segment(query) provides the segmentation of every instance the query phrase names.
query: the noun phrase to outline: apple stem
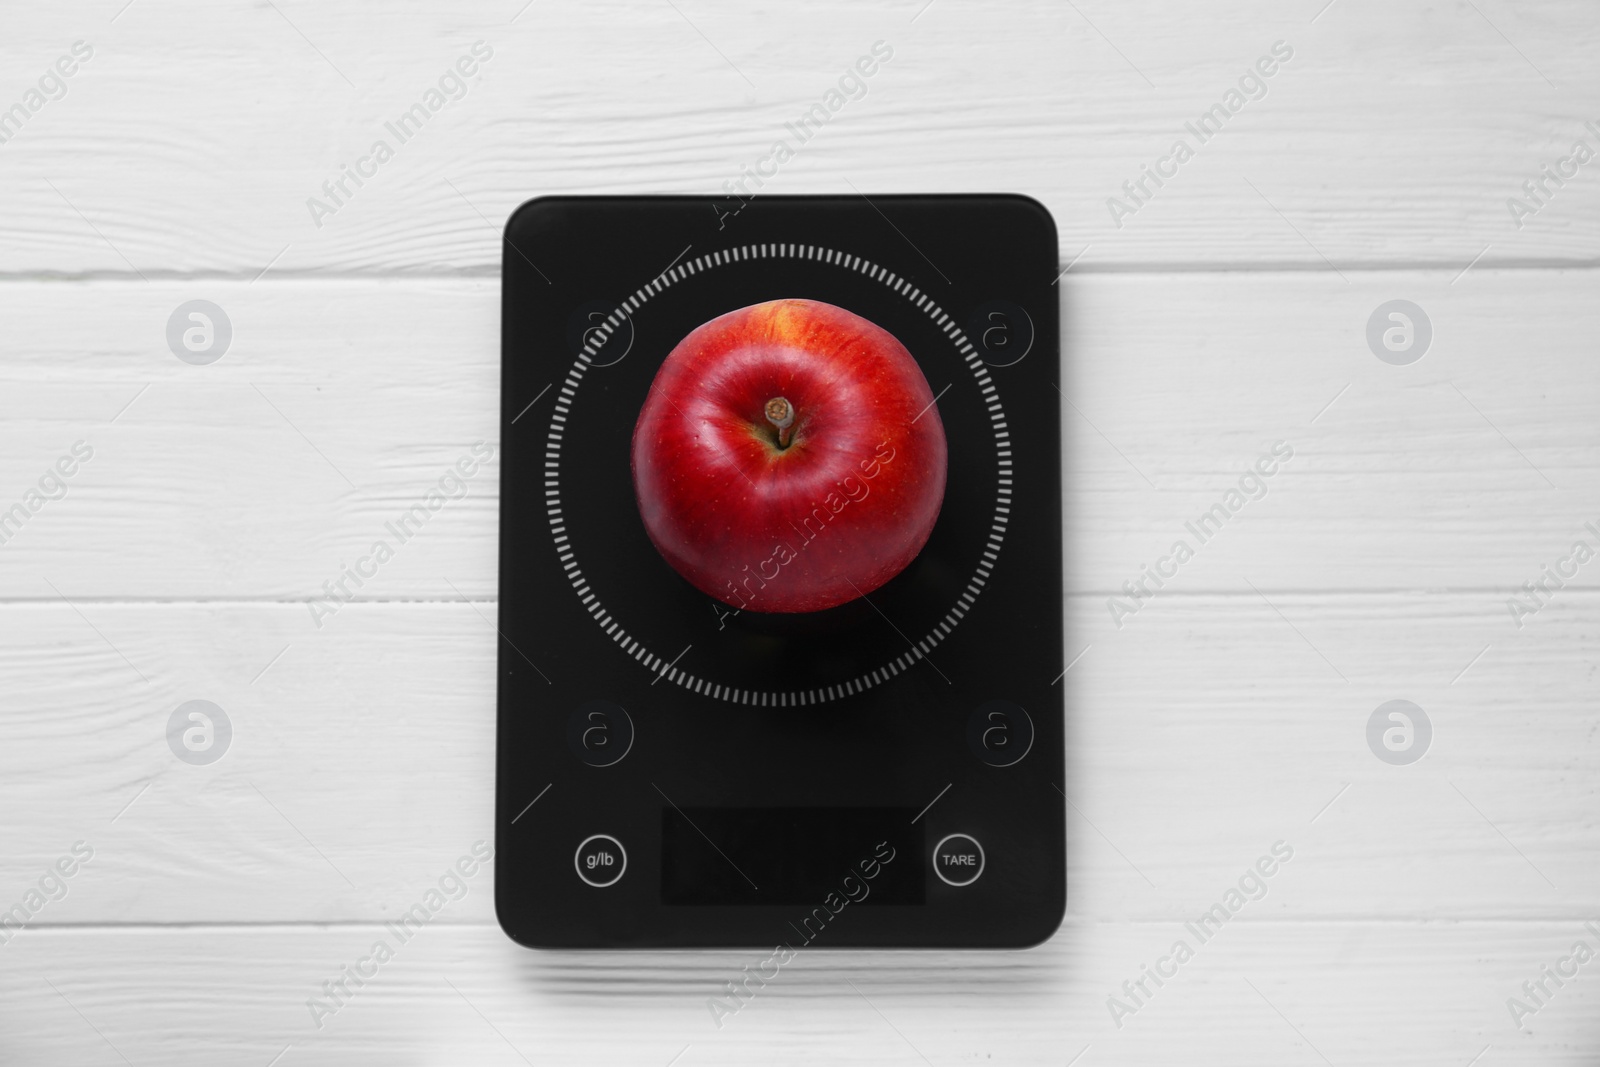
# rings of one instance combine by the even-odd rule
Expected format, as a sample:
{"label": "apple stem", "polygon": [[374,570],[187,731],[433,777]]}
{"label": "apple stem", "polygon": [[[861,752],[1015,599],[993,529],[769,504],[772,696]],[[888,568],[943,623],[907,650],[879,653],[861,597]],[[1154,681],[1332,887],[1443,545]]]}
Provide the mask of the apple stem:
{"label": "apple stem", "polygon": [[785,449],[789,446],[792,429],[796,414],[794,406],[784,397],[775,397],[766,403],[764,411],[766,418],[778,431],[778,445],[780,449]]}

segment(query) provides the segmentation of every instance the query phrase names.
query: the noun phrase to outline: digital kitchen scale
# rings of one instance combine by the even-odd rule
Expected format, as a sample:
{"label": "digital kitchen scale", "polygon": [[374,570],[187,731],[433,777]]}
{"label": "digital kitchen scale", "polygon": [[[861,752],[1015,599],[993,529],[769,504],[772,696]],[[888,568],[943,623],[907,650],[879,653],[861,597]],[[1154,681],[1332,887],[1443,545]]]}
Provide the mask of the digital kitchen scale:
{"label": "digital kitchen scale", "polygon": [[[1062,538],[1057,249],[1054,221],[1037,201],[1011,195],[856,197],[547,197],[522,205],[505,227],[503,289],[496,907],[501,925],[516,942],[542,948],[710,947],[1025,947],[1050,937],[1065,909]],[[694,328],[727,312],[783,297],[832,303],[886,329],[910,351],[932,390],[949,446],[943,509],[923,550],[903,572],[866,596],[823,611],[787,615],[740,611],[697,590],[667,563],[648,538],[630,479],[630,439],[661,361]]]}

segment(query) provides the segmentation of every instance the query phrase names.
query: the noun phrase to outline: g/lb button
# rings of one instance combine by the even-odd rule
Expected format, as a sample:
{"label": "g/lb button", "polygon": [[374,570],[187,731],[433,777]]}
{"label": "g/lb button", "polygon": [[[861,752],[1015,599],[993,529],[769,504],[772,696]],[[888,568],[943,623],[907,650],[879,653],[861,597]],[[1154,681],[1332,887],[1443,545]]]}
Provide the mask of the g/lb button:
{"label": "g/lb button", "polygon": [[983,873],[985,862],[984,850],[976,839],[964,834],[951,834],[939,841],[933,852],[933,863],[936,874],[949,885],[959,887],[973,884]]}
{"label": "g/lb button", "polygon": [[627,859],[625,850],[618,840],[608,835],[598,834],[586,838],[579,846],[574,857],[574,865],[579,877],[590,886],[601,888],[615,884],[624,875]]}

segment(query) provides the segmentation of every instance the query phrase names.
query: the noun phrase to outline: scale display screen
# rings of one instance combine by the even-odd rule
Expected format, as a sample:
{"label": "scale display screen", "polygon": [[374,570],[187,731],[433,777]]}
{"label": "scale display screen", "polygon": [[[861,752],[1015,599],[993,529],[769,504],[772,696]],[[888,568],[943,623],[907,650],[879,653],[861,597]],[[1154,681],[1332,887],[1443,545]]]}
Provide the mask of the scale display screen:
{"label": "scale display screen", "polygon": [[914,808],[667,808],[662,809],[661,858],[661,898],[667,905],[821,905],[832,895],[836,904],[923,905],[925,898],[922,859],[924,837]]}

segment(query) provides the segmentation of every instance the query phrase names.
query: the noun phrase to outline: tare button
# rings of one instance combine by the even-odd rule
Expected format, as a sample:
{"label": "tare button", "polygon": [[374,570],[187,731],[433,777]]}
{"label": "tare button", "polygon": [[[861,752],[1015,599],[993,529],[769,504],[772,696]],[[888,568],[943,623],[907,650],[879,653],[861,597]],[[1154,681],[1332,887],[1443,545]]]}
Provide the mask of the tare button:
{"label": "tare button", "polygon": [[935,873],[947,884],[958,887],[970,885],[980,877],[984,870],[985,858],[982,847],[976,839],[964,834],[950,834],[938,842],[932,856]]}
{"label": "tare button", "polygon": [[579,845],[574,858],[575,868],[580,878],[590,886],[601,888],[615,884],[622,877],[627,865],[626,851],[618,840],[608,835],[599,834],[590,836]]}

